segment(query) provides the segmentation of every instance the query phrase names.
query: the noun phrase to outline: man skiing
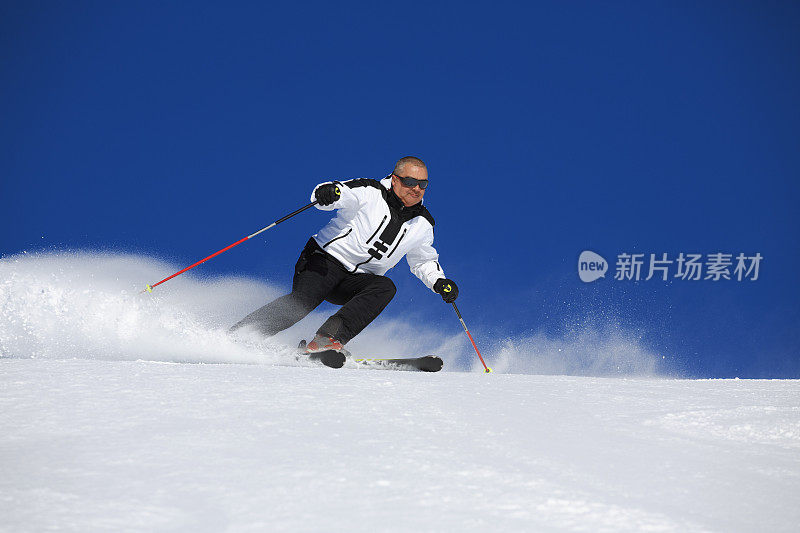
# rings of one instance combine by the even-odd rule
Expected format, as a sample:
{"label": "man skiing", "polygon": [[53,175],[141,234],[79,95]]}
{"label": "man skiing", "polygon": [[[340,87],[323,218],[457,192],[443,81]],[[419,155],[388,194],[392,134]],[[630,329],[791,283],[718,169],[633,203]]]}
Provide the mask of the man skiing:
{"label": "man skiing", "polygon": [[385,274],[405,256],[412,272],[429,288],[440,295],[447,304],[456,300],[459,290],[452,280],[446,278],[438,260],[438,252],[432,247],[434,219],[421,203],[429,182],[427,168],[421,159],[408,155],[397,162],[392,173],[382,180],[360,179],[322,183],[314,189],[310,199],[318,201],[317,208],[325,211],[338,210],[337,215],[308,241],[295,266],[291,293],[281,297],[256,310],[234,325],[232,331],[247,326],[253,327],[268,337],[292,326],[325,301],[343,306],[319,327],[313,340],[306,345],[306,352],[310,354],[332,350],[338,352],[380,314],[397,292],[395,285]]}

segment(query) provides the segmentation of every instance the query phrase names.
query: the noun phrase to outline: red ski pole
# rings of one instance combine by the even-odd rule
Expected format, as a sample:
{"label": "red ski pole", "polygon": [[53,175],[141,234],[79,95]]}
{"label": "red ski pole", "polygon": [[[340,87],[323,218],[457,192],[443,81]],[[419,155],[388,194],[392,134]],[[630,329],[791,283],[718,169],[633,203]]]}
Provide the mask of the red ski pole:
{"label": "red ski pole", "polygon": [[318,202],[314,201],[291,213],[281,218],[256,232],[241,239],[197,262],[151,285],[147,285],[145,289],[139,293],[148,292],[152,292],[153,288],[179,275],[232,248],[250,239],[288,219],[316,205]]}
{"label": "red ski pole", "polygon": [[481,354],[478,349],[476,344],[469,331],[463,319],[455,302],[451,302],[455,311],[457,314],[459,319],[475,350],[480,360],[484,367],[484,373],[490,373],[492,372],[491,368],[487,366]]}

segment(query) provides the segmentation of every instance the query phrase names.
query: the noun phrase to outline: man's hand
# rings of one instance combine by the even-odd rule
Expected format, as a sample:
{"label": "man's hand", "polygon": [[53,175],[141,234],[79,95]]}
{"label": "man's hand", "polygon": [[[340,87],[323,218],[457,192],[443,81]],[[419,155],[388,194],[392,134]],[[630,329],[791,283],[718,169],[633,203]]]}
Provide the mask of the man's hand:
{"label": "man's hand", "polygon": [[454,281],[446,278],[441,278],[435,282],[433,289],[436,293],[440,294],[446,303],[453,303],[457,298],[459,293],[458,288]]}
{"label": "man's hand", "polygon": [[341,192],[338,184],[334,183],[325,184],[318,187],[315,192],[315,197],[319,204],[319,205],[326,206],[332,204],[341,198]]}

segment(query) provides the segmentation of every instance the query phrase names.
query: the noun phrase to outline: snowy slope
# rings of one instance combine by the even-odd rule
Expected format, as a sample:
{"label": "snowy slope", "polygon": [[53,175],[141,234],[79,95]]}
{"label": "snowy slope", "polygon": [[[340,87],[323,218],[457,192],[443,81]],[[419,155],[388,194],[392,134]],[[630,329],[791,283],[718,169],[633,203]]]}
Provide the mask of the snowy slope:
{"label": "snowy slope", "polygon": [[536,332],[522,339],[488,339],[473,328],[495,373],[483,375],[457,322],[444,337],[438,327],[380,318],[352,343],[353,352],[368,355],[441,354],[449,371],[433,374],[346,368],[337,371],[296,361],[290,345],[322,323],[323,310],[273,340],[227,335],[228,325],[280,292],[257,280],[177,278],[152,295],[137,294],[143,285],[177,270],[176,265],[120,254],[54,253],[0,258],[0,531],[376,531],[798,531],[800,512],[800,381],[699,381],[658,378],[663,357],[642,346],[639,334],[614,327],[583,327],[557,339]]}
{"label": "snowy slope", "polygon": [[0,526],[6,531],[70,530],[313,531],[796,531],[800,520],[800,381],[704,381],[537,376],[464,373],[421,373],[251,365],[4,359],[0,363]]}

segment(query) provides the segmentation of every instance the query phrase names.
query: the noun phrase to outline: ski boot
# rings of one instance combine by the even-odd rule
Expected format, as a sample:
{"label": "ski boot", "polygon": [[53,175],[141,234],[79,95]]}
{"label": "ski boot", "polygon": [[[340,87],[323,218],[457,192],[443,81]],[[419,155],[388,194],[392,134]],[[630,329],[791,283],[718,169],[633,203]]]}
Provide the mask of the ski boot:
{"label": "ski boot", "polygon": [[333,368],[341,368],[344,364],[348,353],[343,347],[342,343],[335,339],[317,334],[311,342],[307,343],[303,340],[300,344],[298,348],[312,360],[318,360],[324,365]]}

